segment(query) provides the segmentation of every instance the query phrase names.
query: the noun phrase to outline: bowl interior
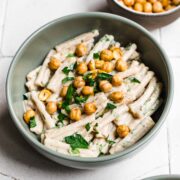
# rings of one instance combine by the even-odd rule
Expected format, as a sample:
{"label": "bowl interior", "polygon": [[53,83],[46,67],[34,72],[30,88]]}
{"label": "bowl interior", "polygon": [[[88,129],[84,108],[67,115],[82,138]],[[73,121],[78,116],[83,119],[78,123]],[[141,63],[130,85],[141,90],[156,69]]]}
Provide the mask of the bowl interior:
{"label": "bowl interior", "polygon": [[153,39],[149,35],[146,30],[142,29],[139,25],[137,25],[132,22],[118,16],[114,16],[105,14],[93,13],[86,14],[74,15],[59,19],[52,22],[44,26],[38,30],[32,35],[28,39],[21,47],[15,57],[10,69],[9,75],[7,83],[8,97],[8,101],[11,107],[11,113],[15,122],[19,121],[18,125],[20,129],[25,129],[28,136],[33,136],[34,140],[37,137],[29,131],[29,129],[23,120],[23,107],[22,105],[23,95],[26,91],[25,86],[24,86],[26,74],[33,69],[38,66],[42,63],[48,51],[54,47],[55,45],[72,38],[75,36],[93,29],[99,29],[101,36],[107,33],[115,35],[115,39],[125,45],[129,43],[135,42],[138,46],[138,50],[142,56],[143,62],[147,65],[154,71],[155,71],[159,78],[163,83],[163,96],[164,102],[160,109],[154,114],[154,119],[157,123],[164,110],[165,105],[170,92],[169,89],[170,86],[169,71],[165,57],[159,47],[155,44]]}

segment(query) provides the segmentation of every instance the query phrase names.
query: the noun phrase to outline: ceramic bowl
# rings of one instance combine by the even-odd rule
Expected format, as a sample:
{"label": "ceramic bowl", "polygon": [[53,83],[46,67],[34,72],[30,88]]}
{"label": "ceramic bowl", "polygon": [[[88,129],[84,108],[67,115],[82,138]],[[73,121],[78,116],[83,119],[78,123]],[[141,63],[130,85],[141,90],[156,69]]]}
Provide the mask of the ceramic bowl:
{"label": "ceramic bowl", "polygon": [[148,13],[138,12],[134,10],[132,10],[124,5],[120,5],[122,4],[118,3],[118,0],[107,0],[108,3],[110,8],[114,13],[125,17],[135,21],[148,28],[152,29],[161,27],[166,25],[174,21],[179,17],[180,17],[180,5],[175,8],[171,10],[160,13]]}
{"label": "ceramic bowl", "polygon": [[[167,56],[160,46],[153,38],[148,31],[139,25],[125,18],[110,14],[93,12],[95,13],[83,13],[66,16],[55,20],[41,27],[26,39],[17,52],[10,67],[7,79],[7,101],[12,119],[22,136],[39,152],[48,158],[60,164],[76,168],[94,168],[106,165],[116,161],[120,161],[133,155],[144,147],[157,133],[165,120],[171,105],[173,94],[173,77],[171,67]],[[25,88],[24,84],[27,73],[42,63],[48,51],[61,42],[70,39],[79,34],[92,30],[93,29],[99,29],[100,35],[104,35],[106,33],[114,35],[116,40],[120,41],[121,43],[125,45],[131,42],[135,42],[138,47],[138,51],[142,53],[142,57],[145,64],[149,66],[154,71],[155,71],[159,78],[163,83],[163,104],[153,117],[156,123],[152,130],[141,139],[141,140],[131,147],[123,152],[112,155],[103,156],[96,158],[87,158],[73,157],[58,153],[49,149],[40,143],[35,135],[29,131],[29,128],[23,120],[23,108],[22,104],[23,96],[25,92]]]}

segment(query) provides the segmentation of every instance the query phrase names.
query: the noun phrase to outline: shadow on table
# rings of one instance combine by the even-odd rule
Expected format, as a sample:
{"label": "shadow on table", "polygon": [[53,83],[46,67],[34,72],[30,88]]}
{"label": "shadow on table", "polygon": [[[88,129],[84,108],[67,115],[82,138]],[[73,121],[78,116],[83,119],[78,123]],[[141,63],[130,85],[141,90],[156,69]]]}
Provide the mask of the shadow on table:
{"label": "shadow on table", "polygon": [[2,154],[16,162],[20,163],[23,168],[23,166],[27,166],[33,168],[34,168],[39,171],[39,170],[44,172],[48,171],[48,173],[59,173],[63,172],[64,175],[70,171],[74,173],[79,173],[86,172],[86,170],[81,170],[70,168],[63,166],[60,165],[47,159],[41,155],[36,152],[24,139],[18,131],[12,121],[7,108],[5,108],[3,112],[0,115],[1,126],[0,127],[0,136],[2,140],[0,142],[0,150]]}

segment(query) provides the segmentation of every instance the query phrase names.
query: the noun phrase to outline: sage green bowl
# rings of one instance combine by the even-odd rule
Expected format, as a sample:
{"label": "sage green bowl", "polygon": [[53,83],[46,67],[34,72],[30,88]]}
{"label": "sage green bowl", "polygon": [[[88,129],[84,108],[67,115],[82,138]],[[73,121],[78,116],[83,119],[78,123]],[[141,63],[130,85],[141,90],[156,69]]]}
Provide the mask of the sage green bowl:
{"label": "sage green bowl", "polygon": [[[94,168],[106,165],[116,161],[120,161],[133,155],[144,147],[155,135],[157,133],[164,122],[170,108],[173,95],[173,77],[171,67],[165,53],[156,41],[152,37],[149,32],[139,25],[125,18],[110,14],[93,12],[95,13],[83,13],[66,16],[55,20],[45,25],[33,33],[21,46],[16,54],[10,67],[7,79],[7,99],[10,113],[13,121],[22,135],[36,150],[48,158],[60,164],[76,168],[86,168],[84,169]],[[61,42],[72,38],[75,36],[85,32],[90,31],[95,28],[99,29],[101,35],[106,33],[113,34],[118,41],[125,45],[131,42],[137,43],[139,50],[142,54],[142,57],[145,64],[155,71],[164,85],[163,90],[163,96],[164,102],[160,109],[155,114],[153,118],[156,122],[156,124],[152,130],[137,143],[123,152],[112,155],[103,156],[96,158],[83,158],[64,155],[51,150],[42,145],[38,140],[34,134],[30,132],[28,127],[23,120],[23,106],[22,108],[23,93],[25,93],[25,86],[24,86],[26,74],[33,69],[41,64],[48,51]]]}

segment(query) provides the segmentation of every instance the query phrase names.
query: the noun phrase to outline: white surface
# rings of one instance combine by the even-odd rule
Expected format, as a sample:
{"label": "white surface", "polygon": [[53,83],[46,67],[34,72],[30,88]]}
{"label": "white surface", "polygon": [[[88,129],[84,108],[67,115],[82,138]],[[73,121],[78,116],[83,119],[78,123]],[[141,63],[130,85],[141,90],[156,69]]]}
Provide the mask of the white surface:
{"label": "white surface", "polygon": [[168,26],[155,30],[151,32],[156,39],[163,45],[170,58],[173,67],[175,78],[175,97],[168,119],[168,123],[164,125],[162,129],[155,139],[144,149],[142,151],[132,158],[104,168],[91,171],[85,170],[77,170],[64,167],[51,162],[37,153],[24,140],[16,129],[9,116],[6,103],[5,94],[5,81],[8,68],[14,54],[20,45],[26,38],[30,34],[37,28],[51,20],[61,16],[77,12],[88,11],[106,11],[106,0],[92,0],[88,1],[82,0],[7,0],[0,0],[0,84],[1,89],[0,102],[0,120],[1,124],[0,129],[0,135],[1,139],[0,144],[0,179],[4,180],[9,179],[48,179],[57,179],[68,180],[72,179],[77,180],[90,180],[94,179],[99,180],[103,179],[106,180],[112,179],[127,180],[140,180],[141,178],[153,175],[175,173],[180,173],[180,119],[179,121],[180,114],[178,100],[180,97],[180,86],[179,82],[180,72],[180,51],[179,47],[180,41],[180,19]]}

